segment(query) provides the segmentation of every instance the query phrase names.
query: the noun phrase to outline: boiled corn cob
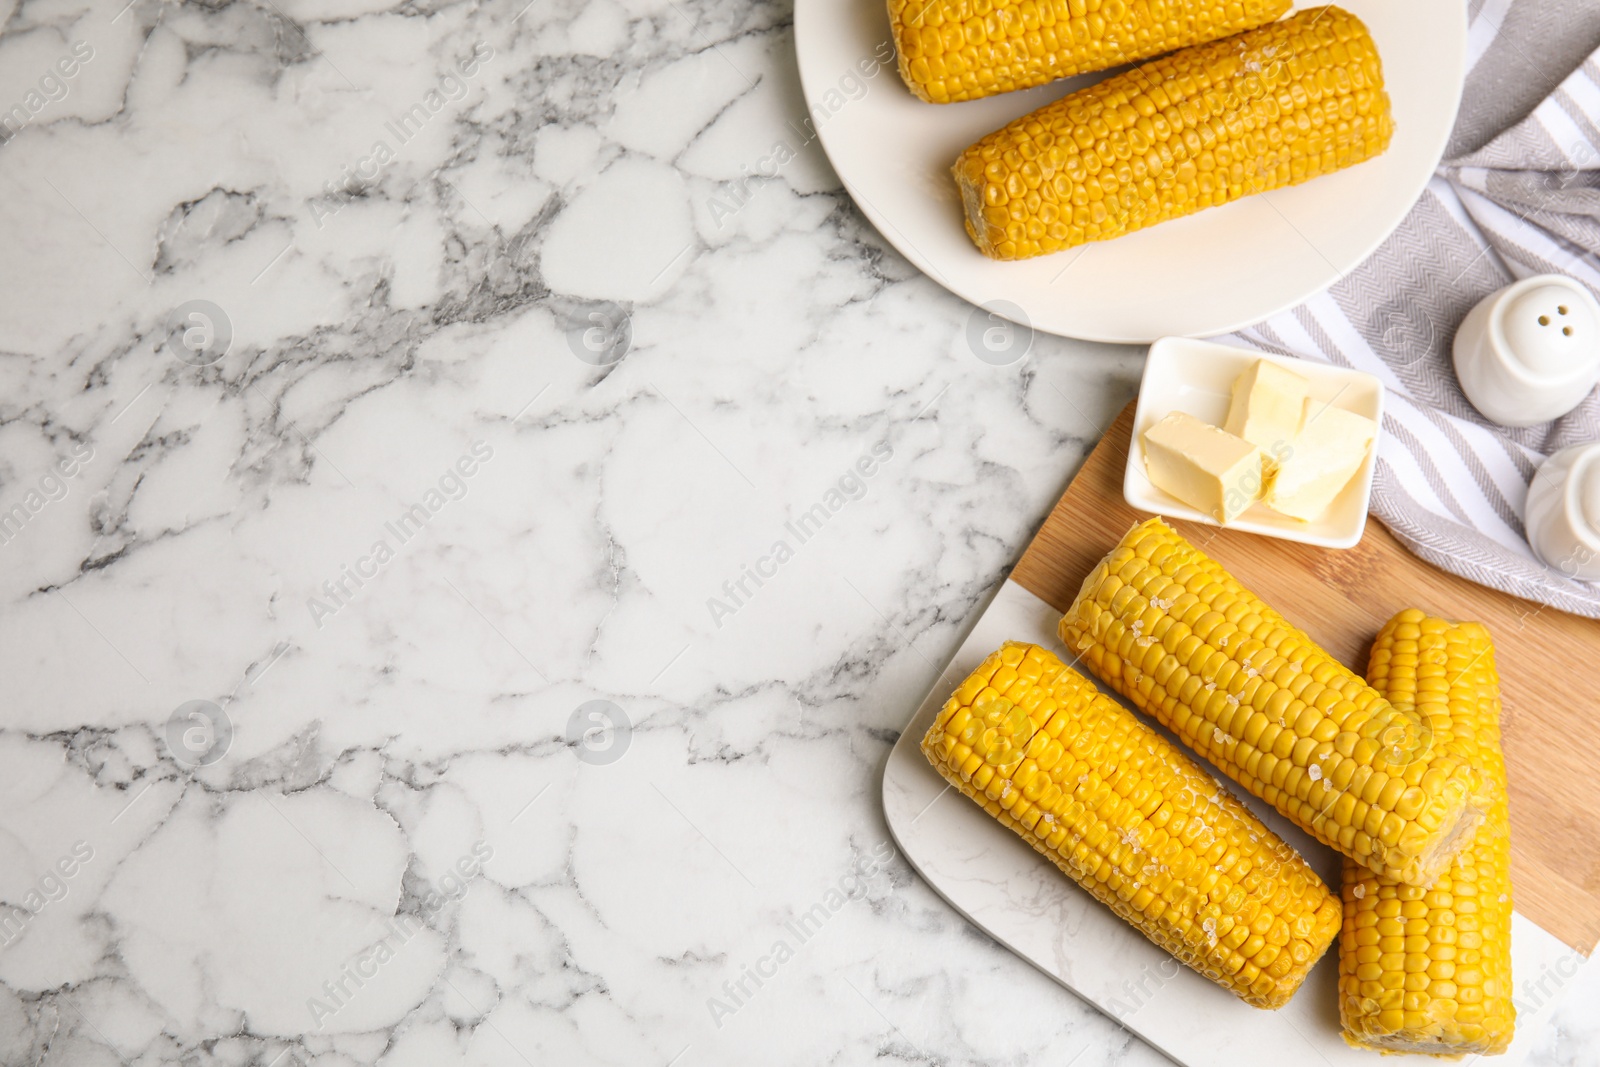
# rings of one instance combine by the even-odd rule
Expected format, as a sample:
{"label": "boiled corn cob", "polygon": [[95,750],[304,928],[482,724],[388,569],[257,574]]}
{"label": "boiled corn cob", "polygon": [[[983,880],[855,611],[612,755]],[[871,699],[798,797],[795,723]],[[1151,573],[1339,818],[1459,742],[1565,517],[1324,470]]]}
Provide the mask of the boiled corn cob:
{"label": "boiled corn cob", "polygon": [[1291,0],[977,0],[887,0],[901,77],[916,96],[931,103],[950,103],[1030,87],[1072,75],[1101,70],[1235,34],[1277,19],[1291,7]]}
{"label": "boiled corn cob", "polygon": [[1413,707],[1431,726],[1436,741],[1446,737],[1476,751],[1489,809],[1471,844],[1429,890],[1413,887],[1373,873],[1345,859],[1342,894],[1344,919],[1340,948],[1340,1009],[1347,1042],[1360,1048],[1451,1055],[1501,1053],[1509,1046],[1514,1030],[1510,944],[1512,914],[1508,799],[1499,725],[1499,687],[1491,638],[1481,623],[1451,623],[1411,609],[1395,617],[1383,628],[1372,649],[1367,680],[1398,707]]}
{"label": "boiled corn cob", "polygon": [[1090,574],[1060,624],[1060,638],[1093,672],[1179,736],[1186,744],[1317,839],[1376,871],[1410,884],[1429,885],[1467,843],[1482,816],[1481,779],[1464,750],[1434,740],[1426,724],[1411,710],[1395,707],[1158,518],[1136,525]]}
{"label": "boiled corn cob", "polygon": [[1287,1001],[1334,938],[1341,914],[1337,898],[1304,860],[1180,750],[1044,648],[1008,642],[967,678],[946,703],[921,743],[924,754],[944,778],[1019,835],[1087,891],[1173,956],[1256,1007],[1275,1008]]}
{"label": "boiled corn cob", "polygon": [[1306,9],[1289,18],[1230,38],[1174,53],[1064,97],[983,138],[960,155],[954,167],[970,235],[984,254],[1002,260],[1027,258],[1122,235],[1207,208],[1337,171],[1382,154],[1392,139],[1393,125],[1378,52],[1361,20],[1337,7]]}

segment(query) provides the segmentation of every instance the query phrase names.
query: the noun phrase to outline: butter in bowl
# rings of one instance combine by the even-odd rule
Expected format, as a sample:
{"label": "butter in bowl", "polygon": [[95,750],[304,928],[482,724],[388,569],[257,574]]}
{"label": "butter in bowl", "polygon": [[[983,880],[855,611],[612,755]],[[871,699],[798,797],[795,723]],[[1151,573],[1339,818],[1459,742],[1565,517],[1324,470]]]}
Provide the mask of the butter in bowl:
{"label": "butter in bowl", "polygon": [[1127,503],[1143,511],[1331,548],[1352,548],[1364,533],[1382,416],[1383,386],[1371,375],[1318,363],[1279,357],[1204,341],[1165,337],[1151,346],[1142,383],[1124,482]]}

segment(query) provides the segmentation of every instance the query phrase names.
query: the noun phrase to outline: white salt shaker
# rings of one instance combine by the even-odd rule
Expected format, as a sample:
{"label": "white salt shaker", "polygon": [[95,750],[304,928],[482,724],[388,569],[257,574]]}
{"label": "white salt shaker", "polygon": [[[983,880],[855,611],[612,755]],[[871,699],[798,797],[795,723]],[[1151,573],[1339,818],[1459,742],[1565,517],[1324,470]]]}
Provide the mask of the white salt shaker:
{"label": "white salt shaker", "polygon": [[1457,376],[1469,401],[1488,418],[1502,425],[1518,427],[1549,421],[1574,409],[1600,380],[1600,306],[1583,285],[1567,276],[1548,274],[1523,279],[1485,298],[1467,316],[1454,337],[1453,358]]}
{"label": "white salt shaker", "polygon": [[1552,455],[1537,471],[1528,493],[1525,511],[1525,529],[1530,543],[1542,561],[1566,577],[1589,581],[1600,580],[1600,441],[1566,448]]}

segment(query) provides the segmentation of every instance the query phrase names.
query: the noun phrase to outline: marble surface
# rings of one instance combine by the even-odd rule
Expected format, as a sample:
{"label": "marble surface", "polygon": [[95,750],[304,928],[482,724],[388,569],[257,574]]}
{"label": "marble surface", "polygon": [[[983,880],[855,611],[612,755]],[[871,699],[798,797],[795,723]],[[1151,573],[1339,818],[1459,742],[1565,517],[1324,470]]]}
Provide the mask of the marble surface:
{"label": "marble surface", "polygon": [[[0,56],[0,633],[0,1064],[641,1064],[843,1063],[1152,1064],[1162,1057],[974,930],[919,881],[889,845],[879,803],[879,770],[902,725],[1093,440],[1133,393],[1142,352],[1001,334],[909,267],[860,219],[804,127],[787,4],[517,0],[451,4],[6,0]],[[1600,983],[1587,977],[1529,1063],[1594,1064]],[[859,91],[899,91],[886,74]]]}

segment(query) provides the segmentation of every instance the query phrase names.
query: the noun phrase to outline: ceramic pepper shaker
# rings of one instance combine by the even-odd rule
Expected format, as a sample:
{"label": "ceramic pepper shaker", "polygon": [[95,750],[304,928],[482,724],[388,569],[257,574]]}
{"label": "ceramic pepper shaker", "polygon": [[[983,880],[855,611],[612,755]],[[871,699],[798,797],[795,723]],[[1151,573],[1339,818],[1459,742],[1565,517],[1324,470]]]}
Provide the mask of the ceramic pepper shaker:
{"label": "ceramic pepper shaker", "polygon": [[1600,379],[1600,306],[1584,285],[1564,275],[1539,275],[1523,279],[1485,298],[1468,315],[1454,337],[1453,358],[1457,376],[1469,401],[1488,418],[1504,426],[1521,427],[1548,421],[1575,409]]}
{"label": "ceramic pepper shaker", "polygon": [[1541,560],[1567,577],[1587,581],[1600,580],[1600,441],[1567,448],[1554,454],[1540,467],[1529,489],[1525,513],[1525,528],[1530,543]]}

